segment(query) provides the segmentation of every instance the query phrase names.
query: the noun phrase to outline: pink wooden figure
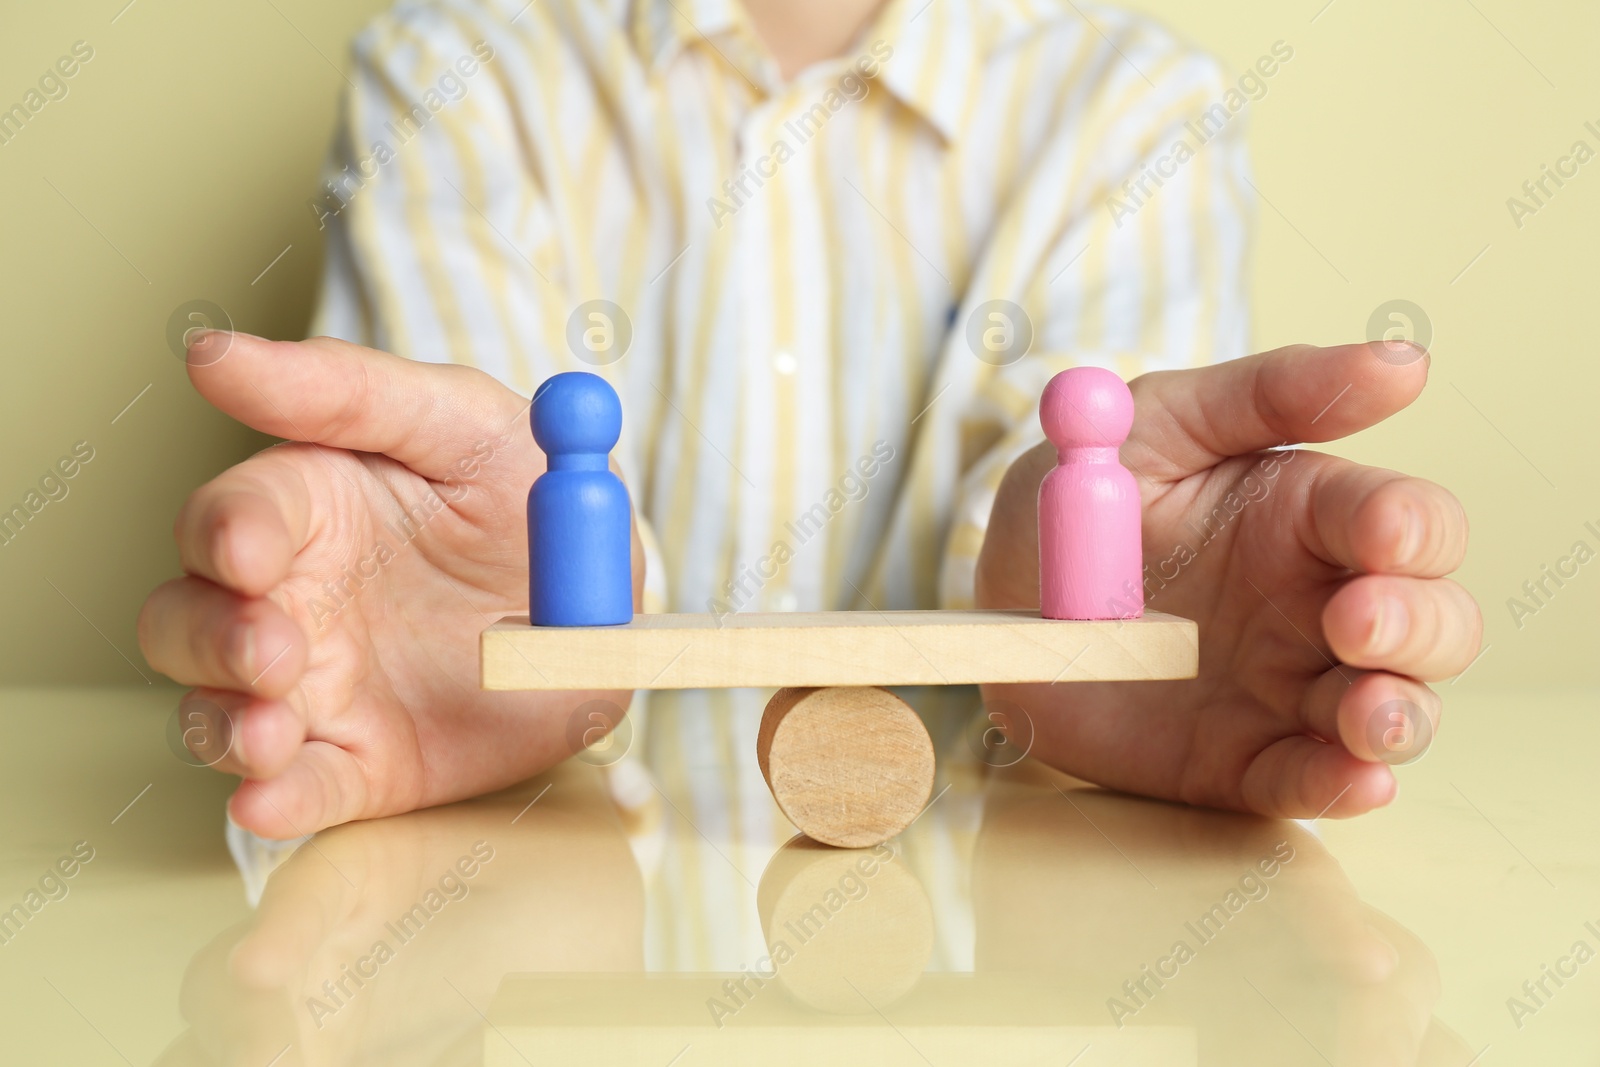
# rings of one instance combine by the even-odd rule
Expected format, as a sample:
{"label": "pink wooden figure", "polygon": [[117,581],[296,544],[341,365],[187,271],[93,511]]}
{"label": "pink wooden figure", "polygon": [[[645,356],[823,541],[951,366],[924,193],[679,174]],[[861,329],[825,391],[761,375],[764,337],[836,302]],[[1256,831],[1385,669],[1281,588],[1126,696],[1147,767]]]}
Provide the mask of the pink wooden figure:
{"label": "pink wooden figure", "polygon": [[1046,618],[1086,620],[1140,617],[1143,612],[1141,502],[1134,476],[1120,463],[1118,451],[1131,429],[1135,405],[1128,387],[1115,372],[1095,367],[1079,367],[1060,372],[1045,386],[1039,416],[1046,435],[1058,450],[1058,465],[1043,479],[1038,498],[1041,615]]}

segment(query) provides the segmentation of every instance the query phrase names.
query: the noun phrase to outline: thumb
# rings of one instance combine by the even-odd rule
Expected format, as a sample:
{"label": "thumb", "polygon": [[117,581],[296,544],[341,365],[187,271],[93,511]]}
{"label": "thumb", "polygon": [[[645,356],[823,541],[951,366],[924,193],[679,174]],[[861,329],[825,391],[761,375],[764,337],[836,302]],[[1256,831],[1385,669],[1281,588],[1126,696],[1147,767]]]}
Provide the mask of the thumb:
{"label": "thumb", "polygon": [[461,366],[420,363],[324,336],[301,342],[276,342],[240,333],[210,330],[197,335],[187,350],[188,373],[197,390],[216,407],[257,430],[286,439],[390,456],[425,477],[437,480],[447,477],[475,443],[507,436],[527,412],[528,402],[481,371]]}
{"label": "thumb", "polygon": [[1137,413],[1123,458],[1138,473],[1162,481],[1185,477],[1216,465],[1220,460],[1280,445],[1337,440],[1378,423],[1409,405],[1425,386],[1430,358],[1424,348],[1410,343],[1385,341],[1323,348],[1301,344],[1206,367],[1146,374],[1130,382]]}

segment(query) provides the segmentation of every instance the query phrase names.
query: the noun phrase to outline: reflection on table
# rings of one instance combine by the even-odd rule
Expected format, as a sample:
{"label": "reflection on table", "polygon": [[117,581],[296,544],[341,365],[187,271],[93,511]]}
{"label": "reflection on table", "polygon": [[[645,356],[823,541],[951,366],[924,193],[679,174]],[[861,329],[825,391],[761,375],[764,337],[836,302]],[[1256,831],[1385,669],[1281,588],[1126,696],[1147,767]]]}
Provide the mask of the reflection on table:
{"label": "reflection on table", "polygon": [[[653,774],[645,751],[600,768],[576,760],[514,790],[473,802],[325,831],[277,862],[269,850],[242,853],[245,878],[264,879],[253,918],[219,934],[193,958],[180,997],[188,1029],[157,1061],[164,1064],[813,1064],[1354,1064],[1469,1064],[1473,1053],[1432,1016],[1440,985],[1432,956],[1414,935],[1362,902],[1310,827],[1116,796],[974,745],[968,704],[927,710],[942,760],[934,802],[903,836],[875,850],[841,851],[794,839],[752,840],[702,818],[691,774]],[[746,799],[735,767],[694,767]],[[695,710],[654,703],[652,729]]]}

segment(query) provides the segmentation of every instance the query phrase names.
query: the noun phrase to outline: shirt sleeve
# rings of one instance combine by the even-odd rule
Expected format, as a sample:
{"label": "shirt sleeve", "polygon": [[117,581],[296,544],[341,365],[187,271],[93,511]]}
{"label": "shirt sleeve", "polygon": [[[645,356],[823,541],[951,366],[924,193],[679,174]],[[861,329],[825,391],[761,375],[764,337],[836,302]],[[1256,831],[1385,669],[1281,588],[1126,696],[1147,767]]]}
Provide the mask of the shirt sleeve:
{"label": "shirt sleeve", "polygon": [[[352,45],[353,67],[330,157],[309,208],[324,232],[326,261],[311,333],[333,336],[422,361],[464,364],[482,369],[526,397],[551,373],[585,368],[615,378],[619,368],[584,366],[566,345],[567,314],[573,304],[562,266],[560,237],[541,178],[542,170],[515,103],[521,94],[539,92],[518,29],[446,3],[400,7],[369,24]],[[653,532],[639,514],[646,559],[645,611],[665,610],[665,571]]]}
{"label": "shirt sleeve", "polygon": [[564,362],[560,334],[549,318],[566,294],[553,278],[554,235],[534,162],[519,148],[508,54],[515,41],[488,21],[476,22],[445,5],[412,5],[383,16],[364,29],[352,45],[353,65],[334,148],[312,210],[327,233],[328,257],[316,328],[336,335],[359,334],[361,340],[408,358],[478,366],[525,393]]}
{"label": "shirt sleeve", "polygon": [[[949,343],[987,363],[967,398],[959,424],[962,473],[942,558],[938,594],[941,608],[971,608],[976,565],[999,484],[1012,461],[1043,440],[1037,402],[1050,376],[1069,367],[1096,364],[1131,378],[1151,370],[1180,368],[1236,358],[1247,351],[1246,252],[1253,200],[1243,130],[1249,99],[1225,77],[1217,63],[1203,54],[1178,49],[1163,35],[1124,41],[1091,105],[1064,127],[1019,188],[993,238],[995,249],[1008,249],[980,273]],[[981,351],[984,328],[1026,334],[1021,358]],[[1017,299],[993,304],[978,302],[983,293],[1011,293]]]}

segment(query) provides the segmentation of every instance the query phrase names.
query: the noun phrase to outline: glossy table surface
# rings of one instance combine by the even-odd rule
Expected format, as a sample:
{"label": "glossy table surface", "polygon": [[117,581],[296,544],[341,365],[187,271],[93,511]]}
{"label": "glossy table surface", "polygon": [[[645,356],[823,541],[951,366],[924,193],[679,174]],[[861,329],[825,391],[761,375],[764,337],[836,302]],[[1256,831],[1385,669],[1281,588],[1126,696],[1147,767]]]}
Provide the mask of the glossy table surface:
{"label": "glossy table surface", "polygon": [[[1389,809],[1350,822],[1276,822],[1145,801],[1100,791],[984,744],[974,696],[949,689],[927,715],[941,755],[934,802],[891,847],[844,853],[749,830],[770,800],[741,783],[738,818],[699,802],[685,782],[747,780],[753,752],[703,752],[677,771],[655,767],[639,753],[574,761],[506,792],[463,804],[329,830],[294,848],[224,833],[223,803],[233,781],[174,756],[166,736],[175,690],[6,690],[0,812],[0,1062],[36,1064],[726,1064],[1431,1064],[1594,1064],[1600,1057],[1600,848],[1600,693],[1447,693],[1447,725],[1423,760],[1400,769],[1401,795]],[[724,714],[757,715],[764,693],[748,691]],[[652,705],[645,731],[670,721],[672,711]]]}

